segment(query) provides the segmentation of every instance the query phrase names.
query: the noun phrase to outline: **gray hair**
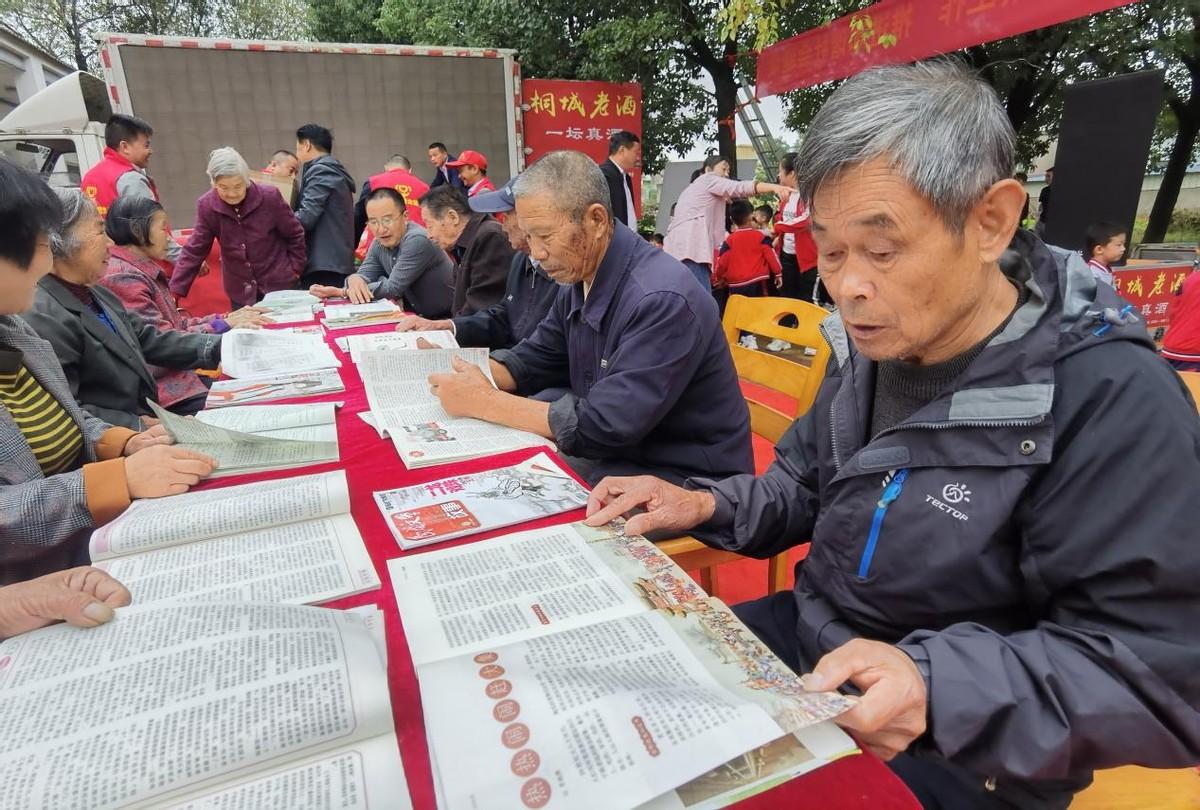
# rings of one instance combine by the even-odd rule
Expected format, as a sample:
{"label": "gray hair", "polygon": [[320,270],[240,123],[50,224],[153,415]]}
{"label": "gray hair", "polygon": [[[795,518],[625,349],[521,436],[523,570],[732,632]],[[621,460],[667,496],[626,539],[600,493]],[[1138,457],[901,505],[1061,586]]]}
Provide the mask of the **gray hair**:
{"label": "gray hair", "polygon": [[63,215],[61,223],[49,232],[49,241],[52,253],[55,258],[68,258],[77,253],[82,246],[82,242],[75,233],[76,227],[85,220],[99,216],[98,210],[92,200],[80,188],[57,187],[53,189],[59,200]]}
{"label": "gray hair", "polygon": [[585,213],[591,205],[601,204],[612,219],[612,208],[607,182],[599,167],[589,156],[577,151],[564,150],[548,153],[520,174],[513,187],[514,198],[518,199],[541,194],[549,194],[559,208],[570,217],[573,222],[582,222]]}
{"label": "gray hair", "polygon": [[1016,135],[995,91],[960,63],[950,60],[936,60],[922,63],[873,68],[846,80],[818,111],[799,150],[797,180],[800,197],[810,204],[819,187],[852,167],[879,158],[886,158],[916,192],[928,200],[949,230],[961,234],[970,211],[993,183],[1012,176]]}
{"label": "gray hair", "polygon": [[211,152],[206,172],[211,181],[215,183],[220,177],[240,177],[249,184],[249,166],[242,156],[234,148],[226,146],[215,149]]}

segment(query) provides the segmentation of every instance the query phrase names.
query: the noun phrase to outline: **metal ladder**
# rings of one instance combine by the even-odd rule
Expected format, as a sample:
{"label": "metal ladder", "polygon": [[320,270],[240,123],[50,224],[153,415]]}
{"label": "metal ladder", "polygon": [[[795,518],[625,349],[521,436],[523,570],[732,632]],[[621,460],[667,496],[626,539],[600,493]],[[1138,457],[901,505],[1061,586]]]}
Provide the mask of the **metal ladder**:
{"label": "metal ladder", "polygon": [[757,99],[753,91],[744,80],[738,79],[737,106],[739,119],[745,132],[746,132],[767,177],[774,180],[781,156],[777,149],[776,143],[763,116]]}

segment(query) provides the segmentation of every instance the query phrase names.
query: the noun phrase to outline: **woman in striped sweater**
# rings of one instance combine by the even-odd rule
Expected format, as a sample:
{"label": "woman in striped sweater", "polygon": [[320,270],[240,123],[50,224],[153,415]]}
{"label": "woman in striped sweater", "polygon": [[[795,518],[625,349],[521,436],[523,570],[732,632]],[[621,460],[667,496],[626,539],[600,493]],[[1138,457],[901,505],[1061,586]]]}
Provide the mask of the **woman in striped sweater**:
{"label": "woman in striped sweater", "polygon": [[214,463],[204,456],[170,446],[170,439],[160,427],[139,433],[103,422],[78,408],[54,351],[16,314],[30,308],[37,284],[52,268],[48,234],[61,223],[62,211],[58,199],[37,176],[0,159],[0,299],[0,584],[19,581],[87,561],[87,540],[91,530],[121,513],[136,498],[156,497],[183,492],[211,472]]}

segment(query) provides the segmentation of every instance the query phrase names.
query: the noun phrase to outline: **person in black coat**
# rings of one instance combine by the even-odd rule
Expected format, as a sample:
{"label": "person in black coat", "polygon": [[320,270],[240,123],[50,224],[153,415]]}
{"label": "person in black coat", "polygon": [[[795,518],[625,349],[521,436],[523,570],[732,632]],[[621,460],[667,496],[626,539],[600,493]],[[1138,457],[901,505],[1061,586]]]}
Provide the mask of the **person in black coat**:
{"label": "person in black coat", "polygon": [[440,142],[432,142],[428,148],[430,162],[435,168],[435,175],[429,183],[430,189],[446,184],[459,188],[465,192],[466,188],[459,175],[458,169],[448,164],[457,160],[457,156],[449,153],[445,144]]}
{"label": "person in black coat", "polygon": [[609,158],[600,164],[600,168],[607,182],[609,189],[611,209],[616,220],[636,231],[637,227],[637,216],[631,172],[641,166],[642,150],[640,140],[636,134],[622,130],[612,135],[609,142]]}

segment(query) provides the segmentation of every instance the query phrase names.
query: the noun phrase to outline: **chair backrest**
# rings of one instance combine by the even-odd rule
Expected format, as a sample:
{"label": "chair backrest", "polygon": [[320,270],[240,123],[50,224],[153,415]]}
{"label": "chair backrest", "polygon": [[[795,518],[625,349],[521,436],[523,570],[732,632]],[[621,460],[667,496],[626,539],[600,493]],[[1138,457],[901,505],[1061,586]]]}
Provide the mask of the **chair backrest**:
{"label": "chair backrest", "polygon": [[[795,419],[811,407],[823,378],[831,352],[818,326],[829,313],[821,307],[796,299],[775,297],[753,298],[732,294],[728,300],[723,321],[723,327],[740,378],[795,400],[795,406],[782,409],[761,399],[751,391],[745,396],[750,410],[752,431],[775,444]],[[792,348],[782,352],[770,352],[745,348],[738,343],[743,332],[789,342]],[[790,316],[796,323],[795,327],[780,324]]]}

